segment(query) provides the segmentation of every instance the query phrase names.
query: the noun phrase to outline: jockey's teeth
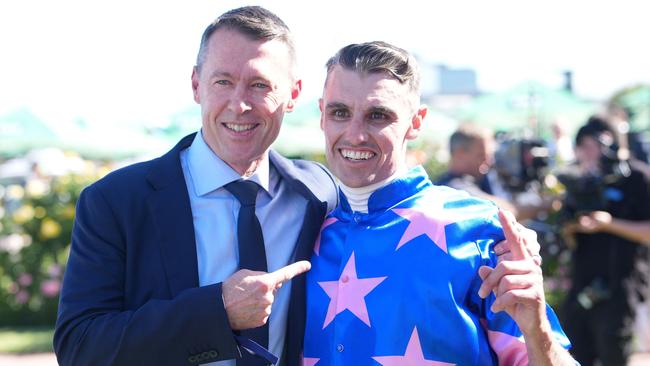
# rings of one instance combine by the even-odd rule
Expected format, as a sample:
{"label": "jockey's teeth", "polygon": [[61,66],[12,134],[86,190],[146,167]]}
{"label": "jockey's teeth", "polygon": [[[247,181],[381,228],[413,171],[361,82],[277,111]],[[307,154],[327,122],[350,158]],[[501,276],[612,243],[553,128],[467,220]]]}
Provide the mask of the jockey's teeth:
{"label": "jockey's teeth", "polygon": [[347,150],[343,149],[342,148],[341,153],[345,158],[356,160],[367,160],[374,156],[374,153],[367,151],[362,151],[364,152],[359,151]]}

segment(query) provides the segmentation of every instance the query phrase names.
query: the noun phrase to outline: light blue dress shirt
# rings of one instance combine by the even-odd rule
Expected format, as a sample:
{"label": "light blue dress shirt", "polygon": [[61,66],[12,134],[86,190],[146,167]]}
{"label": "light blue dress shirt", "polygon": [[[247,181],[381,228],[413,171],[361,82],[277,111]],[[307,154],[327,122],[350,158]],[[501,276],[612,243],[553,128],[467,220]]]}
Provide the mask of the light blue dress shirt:
{"label": "light blue dress shirt", "polygon": [[[216,155],[207,145],[199,131],[190,147],[180,153],[180,159],[189,195],[196,240],[199,286],[205,286],[224,281],[238,269],[238,260],[237,219],[240,206],[239,201],[223,187],[227,184],[242,177]],[[268,271],[272,272],[287,265],[295,246],[306,210],[307,200],[291,190],[281,177],[274,167],[270,166],[268,155],[250,178],[264,188],[259,190],[256,203],[256,213],[261,225],[265,244]],[[284,344],[291,285],[287,283],[277,291],[269,322],[269,350],[281,359]],[[213,366],[235,366],[235,360],[209,363]]]}

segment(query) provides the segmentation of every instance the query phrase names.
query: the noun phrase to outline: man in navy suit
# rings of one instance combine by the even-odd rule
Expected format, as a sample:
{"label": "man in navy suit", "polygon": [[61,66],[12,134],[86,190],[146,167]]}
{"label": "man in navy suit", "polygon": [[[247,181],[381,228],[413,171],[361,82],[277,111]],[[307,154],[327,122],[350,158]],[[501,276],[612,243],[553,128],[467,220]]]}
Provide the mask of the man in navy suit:
{"label": "man in navy suit", "polygon": [[[301,81],[295,74],[295,55],[292,37],[287,27],[277,16],[260,7],[245,7],[224,13],[205,30],[192,77],[193,98],[201,106],[202,126],[201,131],[183,139],[168,153],[154,160],[130,166],[112,173],[84,190],[79,200],[70,254],[61,295],[54,344],[59,364],[66,365],[181,365],[187,364],[242,365],[266,364],[262,359],[250,357],[240,342],[239,331],[268,325],[268,349],[289,365],[299,364],[304,325],[304,276],[293,277],[309,269],[308,259],[324,217],[337,204],[336,187],[331,175],[321,166],[313,162],[289,161],[268,148],[279,133],[284,112],[291,112],[301,91]],[[253,181],[257,188],[255,212],[262,229],[268,271],[253,271],[239,267],[237,220],[240,204],[225,186],[239,180]]]}

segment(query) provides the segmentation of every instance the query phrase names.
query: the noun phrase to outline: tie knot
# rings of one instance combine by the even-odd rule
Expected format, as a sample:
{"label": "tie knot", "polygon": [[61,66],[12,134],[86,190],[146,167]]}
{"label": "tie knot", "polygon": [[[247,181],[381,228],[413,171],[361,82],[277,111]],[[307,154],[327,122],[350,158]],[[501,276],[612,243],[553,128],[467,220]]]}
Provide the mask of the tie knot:
{"label": "tie knot", "polygon": [[256,202],[256,198],[258,190],[261,189],[259,185],[252,181],[246,180],[238,180],[225,185],[225,187],[229,192],[235,196],[242,206],[254,206]]}

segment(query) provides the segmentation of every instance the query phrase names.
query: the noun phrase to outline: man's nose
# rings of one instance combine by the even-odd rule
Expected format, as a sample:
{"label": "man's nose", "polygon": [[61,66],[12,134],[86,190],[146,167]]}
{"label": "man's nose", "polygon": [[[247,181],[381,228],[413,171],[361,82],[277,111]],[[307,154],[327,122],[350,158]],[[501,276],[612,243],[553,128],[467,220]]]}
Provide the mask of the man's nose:
{"label": "man's nose", "polygon": [[346,137],[349,142],[353,144],[360,144],[368,141],[368,136],[367,125],[361,117],[353,117],[349,122],[346,131]]}
{"label": "man's nose", "polygon": [[247,89],[245,85],[240,84],[235,87],[230,95],[228,103],[228,108],[233,112],[237,114],[241,114],[252,109],[250,101],[248,100],[248,96]]}

